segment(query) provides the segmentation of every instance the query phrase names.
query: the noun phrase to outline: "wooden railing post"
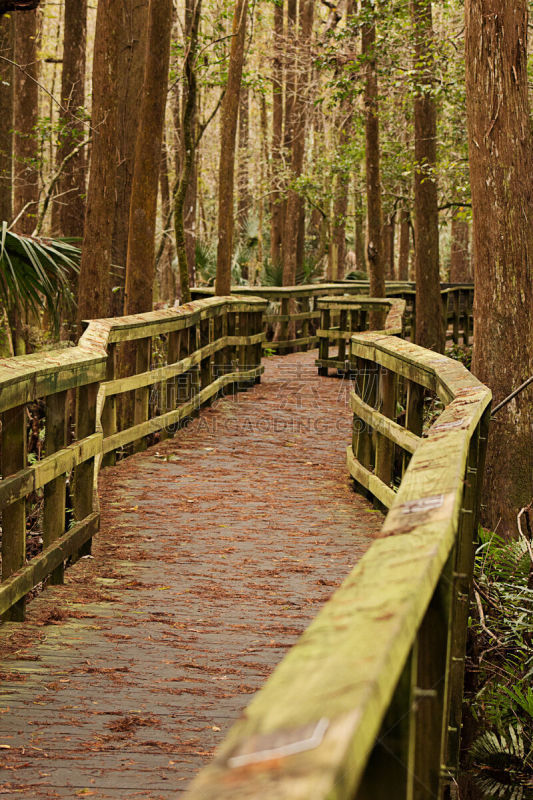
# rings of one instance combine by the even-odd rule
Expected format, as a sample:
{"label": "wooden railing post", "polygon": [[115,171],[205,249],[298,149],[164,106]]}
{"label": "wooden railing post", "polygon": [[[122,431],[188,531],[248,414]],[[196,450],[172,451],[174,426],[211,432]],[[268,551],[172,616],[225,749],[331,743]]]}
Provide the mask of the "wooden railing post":
{"label": "wooden railing post", "polygon": [[441,760],[443,767],[442,782],[449,782],[455,779],[459,768],[460,742],[461,734],[467,628],[470,605],[470,594],[472,582],[480,500],[490,414],[490,406],[485,411],[471,440],[467,461],[463,498],[460,514],[453,579],[453,591],[451,601],[451,620],[448,639],[448,653],[444,716],[443,721]]}
{"label": "wooden railing post", "polygon": [[[343,337],[338,340],[338,353],[337,357],[339,362],[346,361],[346,339]],[[348,326],[347,322],[348,314],[346,309],[341,309],[339,315],[339,331],[342,332],[347,330]]]}
{"label": "wooden railing post", "polygon": [[470,344],[471,328],[471,311],[473,300],[473,291],[469,289],[464,294],[464,303],[465,307],[464,312],[463,340],[463,344],[467,346]]}
{"label": "wooden railing post", "polygon": [[[62,474],[44,486],[43,533],[43,548],[47,547],[59,538],[65,531],[66,474]],[[67,391],[49,395],[46,399],[46,431],[45,444],[47,457],[66,446],[66,413]],[[53,585],[62,584],[64,580],[64,564],[62,563],[50,574],[49,583]]]}
{"label": "wooden railing post", "polygon": [[[369,470],[374,467],[374,447],[373,432],[367,423],[354,416],[354,420],[357,419],[357,425],[354,421],[354,435],[352,447],[354,455],[362,466]],[[378,394],[377,372],[370,362],[362,358],[357,358],[357,373],[356,378],[359,397],[368,405],[372,407],[376,406]]]}
{"label": "wooden railing post", "polygon": [[[262,333],[263,329],[263,312],[259,311],[254,313],[253,318],[254,322],[252,329],[255,335]],[[262,360],[262,342],[260,342],[254,346],[254,367],[260,367]],[[261,375],[257,375],[255,378],[255,383],[258,384],[261,382]]]}
{"label": "wooden railing post", "polygon": [[[149,403],[150,387],[142,387],[135,390],[134,399],[134,425],[140,424],[148,420],[149,416]],[[135,375],[149,370],[151,363],[151,337],[136,340]],[[139,452],[145,450],[147,446],[146,438],[142,437],[134,442],[133,446],[134,452]]]}
{"label": "wooden railing post", "polygon": [[[162,413],[173,410],[177,407],[177,382],[178,378],[174,377],[164,381],[162,395],[164,399],[165,406]],[[167,364],[172,365],[179,360],[180,331],[172,331],[168,333],[167,348]],[[168,426],[160,431],[160,439],[163,441],[173,436],[174,431]]]}
{"label": "wooden railing post", "polygon": [[[81,523],[93,510],[95,461],[93,457],[76,467],[74,471],[74,511],[76,520]],[[96,424],[96,406],[99,384],[93,383],[78,388],[76,402],[76,439],[80,440],[89,436],[95,432]],[[78,552],[77,558],[90,554],[93,539],[89,539]]]}
{"label": "wooden railing post", "polygon": [[[329,356],[329,340],[327,336],[321,336],[319,340],[319,359],[322,361],[328,360]],[[320,327],[324,332],[329,331],[330,326],[331,314],[330,310],[325,308],[321,308]],[[320,366],[318,369],[318,374],[322,376],[328,376],[328,366]]]}
{"label": "wooden railing post", "polygon": [[413,654],[407,660],[399,680],[373,749],[367,763],[354,800],[408,800],[409,738],[411,711],[412,662]]}
{"label": "wooden railing post", "polygon": [[452,339],[455,345],[459,345],[460,318],[461,314],[460,304],[461,305],[461,290],[455,290],[453,294],[453,328]]}
{"label": "wooden railing post", "polygon": [[[210,355],[200,360],[200,390],[208,386],[211,381],[211,360]],[[199,326],[199,347],[202,348],[208,345],[211,340],[211,321],[208,317],[200,321]]]}
{"label": "wooden railing post", "polygon": [[[398,378],[396,374],[390,370],[380,367],[379,390],[379,396],[381,403],[381,413],[390,419],[394,419],[396,415],[397,392]],[[392,441],[380,433],[376,432],[376,466],[375,473],[382,482],[389,486],[392,480],[394,451],[394,445]]]}
{"label": "wooden railing post", "polygon": [[[26,555],[26,502],[24,498],[7,505],[2,512],[2,581],[24,566]],[[2,479],[26,467],[27,463],[26,450],[26,405],[20,405],[4,411],[2,415],[2,450]],[[22,598],[5,613],[4,620],[9,621],[23,621],[25,616],[25,598]]]}
{"label": "wooden railing post", "polygon": [[[111,395],[105,398],[102,412],[101,421],[104,438],[113,435],[117,432],[117,399],[116,395]],[[106,375],[106,381],[112,381],[116,378],[117,372],[116,366],[117,356],[117,343],[109,343],[107,350]],[[103,455],[102,462],[102,467],[113,466],[116,462],[116,453],[114,450]]]}
{"label": "wooden railing post", "polygon": [[439,797],[441,774],[442,724],[443,718],[448,635],[450,624],[450,582],[453,558],[449,558],[418,631],[413,652],[412,671],[411,725],[410,730],[408,800],[432,800]]}
{"label": "wooden railing post", "polygon": [[[284,341],[288,340],[289,336],[290,324],[288,319],[282,319],[279,323],[279,334],[278,338],[280,341]],[[290,303],[288,297],[283,296],[281,300],[281,308],[280,315],[286,317],[290,314]],[[289,352],[289,347],[281,347],[279,350],[280,354],[285,354]]]}

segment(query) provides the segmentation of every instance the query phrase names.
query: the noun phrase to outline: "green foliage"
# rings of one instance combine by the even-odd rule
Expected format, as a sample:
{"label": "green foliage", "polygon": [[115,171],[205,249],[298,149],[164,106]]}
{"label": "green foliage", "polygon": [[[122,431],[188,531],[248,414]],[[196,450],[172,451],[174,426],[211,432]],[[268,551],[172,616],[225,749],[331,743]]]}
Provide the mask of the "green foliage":
{"label": "green foliage", "polygon": [[452,344],[450,348],[447,349],[446,354],[449,357],[459,361],[468,369],[470,370],[472,361],[472,347],[470,346]]}
{"label": "green foliage", "polygon": [[533,690],[531,686],[533,671],[533,635],[531,623],[533,616],[533,558],[530,541],[523,535],[516,541],[506,542],[496,534],[481,530],[475,568],[475,615],[472,619],[470,629],[472,645],[469,661],[470,681],[475,688],[468,698],[470,712],[480,729],[485,729],[472,745],[468,754],[469,768],[486,797],[504,800],[523,800],[533,797]]}
{"label": "green foliage", "polygon": [[37,315],[42,308],[47,310],[53,323],[58,327],[61,309],[73,303],[71,280],[79,267],[80,251],[68,240],[62,240],[25,236],[8,231],[7,223],[3,221],[0,243],[0,303],[7,308],[16,307],[20,309],[27,307]]}

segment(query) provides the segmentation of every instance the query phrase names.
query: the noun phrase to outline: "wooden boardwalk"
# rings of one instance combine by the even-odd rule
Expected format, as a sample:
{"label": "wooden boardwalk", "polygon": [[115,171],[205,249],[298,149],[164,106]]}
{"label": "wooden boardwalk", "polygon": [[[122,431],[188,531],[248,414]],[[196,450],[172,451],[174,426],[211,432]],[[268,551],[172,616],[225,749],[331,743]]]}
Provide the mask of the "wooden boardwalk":
{"label": "wooden boardwalk", "polygon": [[316,377],[315,352],[267,359],[263,383],[235,397],[218,400],[176,436],[101,473],[102,526],[90,556],[66,572],[66,585],[49,589],[30,604],[27,623],[0,627],[0,795],[40,799],[84,797],[165,800],[179,796],[258,688],[364,551],[381,525],[383,517],[352,491],[346,474],[345,448],[350,439],[352,415],[348,406],[348,386],[339,380]]}

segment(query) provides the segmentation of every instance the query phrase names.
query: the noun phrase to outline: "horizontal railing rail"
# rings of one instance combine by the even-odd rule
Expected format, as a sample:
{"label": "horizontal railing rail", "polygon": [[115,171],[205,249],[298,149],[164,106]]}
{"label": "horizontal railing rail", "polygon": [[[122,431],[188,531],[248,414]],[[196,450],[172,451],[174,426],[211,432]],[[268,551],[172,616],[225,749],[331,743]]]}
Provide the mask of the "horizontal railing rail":
{"label": "horizontal railing rail", "polygon": [[[348,280],[334,283],[304,284],[290,287],[232,286],[232,294],[243,296],[258,296],[269,300],[269,306],[264,317],[266,338],[262,348],[276,351],[282,354],[298,349],[308,350],[317,347],[319,338],[317,332],[320,322],[320,311],[317,306],[318,300],[326,296],[341,295],[364,295],[369,293],[369,282],[361,280],[353,281]],[[447,336],[456,344],[469,344],[473,333],[473,285],[441,283],[442,311]],[[386,281],[386,297],[397,297],[406,301],[403,335],[414,341],[416,325],[416,291],[414,282]],[[204,298],[214,295],[214,289],[210,287],[196,287],[191,290],[192,298]]]}
{"label": "horizontal railing rail", "polygon": [[[396,489],[382,472],[378,489],[356,469],[356,481],[390,508],[380,535],[253,699],[219,748],[213,761],[196,777],[186,795],[187,800],[261,800],[266,797],[282,800],[360,800],[370,798],[440,798],[457,775],[469,589],[491,398],[490,391],[457,362],[393,336],[374,332],[353,335],[351,342],[355,378],[354,433],[357,444],[347,452],[350,470],[356,462],[368,477],[375,473],[356,457],[366,451],[360,443],[377,452],[378,463],[392,464],[396,447],[402,458],[402,481]],[[441,404],[437,418],[423,431],[424,394],[432,392]],[[400,423],[399,387],[407,393],[407,417],[418,421],[414,432]]]}
{"label": "horizontal railing rail", "polygon": [[[113,463],[117,451],[129,446],[141,450],[154,432],[164,437],[226,387],[245,388],[260,379],[262,344],[265,337],[262,318],[267,302],[260,298],[217,297],[193,302],[182,307],[133,316],[90,321],[77,347],[0,360],[1,465],[0,508],[2,515],[2,579],[0,585],[0,616],[14,621],[24,619],[25,597],[42,582],[63,583],[65,561],[90,553],[91,540],[99,526],[98,502],[94,492],[96,470],[103,456],[106,463]],[[37,403],[44,405],[44,458],[29,465],[27,457],[28,405]],[[43,551],[27,560],[27,503],[37,507],[43,542]],[[75,418],[74,441],[69,442],[69,417]],[[130,374],[118,375],[119,361],[128,365]]]}
{"label": "horizontal railing rail", "polygon": [[[347,295],[321,297],[316,303],[320,314],[320,327],[317,331],[319,354],[316,364],[320,375],[327,375],[329,367],[344,372],[350,372],[350,359],[349,350],[351,336],[356,332],[367,331],[369,324],[369,315],[371,311],[378,312],[382,311],[385,315],[384,330],[391,335],[402,335],[406,303],[402,298],[370,298],[363,295],[348,296]],[[337,353],[330,356],[330,347],[337,343]]]}

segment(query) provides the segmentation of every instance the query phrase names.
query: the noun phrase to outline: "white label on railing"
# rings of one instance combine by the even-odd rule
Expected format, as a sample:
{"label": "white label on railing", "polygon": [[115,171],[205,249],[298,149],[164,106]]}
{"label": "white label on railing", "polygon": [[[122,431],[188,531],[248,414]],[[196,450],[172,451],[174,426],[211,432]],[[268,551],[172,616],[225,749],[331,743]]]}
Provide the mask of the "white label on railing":
{"label": "white label on railing", "polygon": [[413,514],[441,507],[444,500],[444,495],[440,494],[406,502],[399,507],[401,514]]}
{"label": "white label on railing", "polygon": [[253,736],[237,749],[236,753],[228,759],[228,764],[231,768],[235,768],[283,757],[313,749],[319,746],[329,725],[329,719],[322,718],[316,723],[312,723],[290,730],[275,731],[268,734],[258,734]]}

